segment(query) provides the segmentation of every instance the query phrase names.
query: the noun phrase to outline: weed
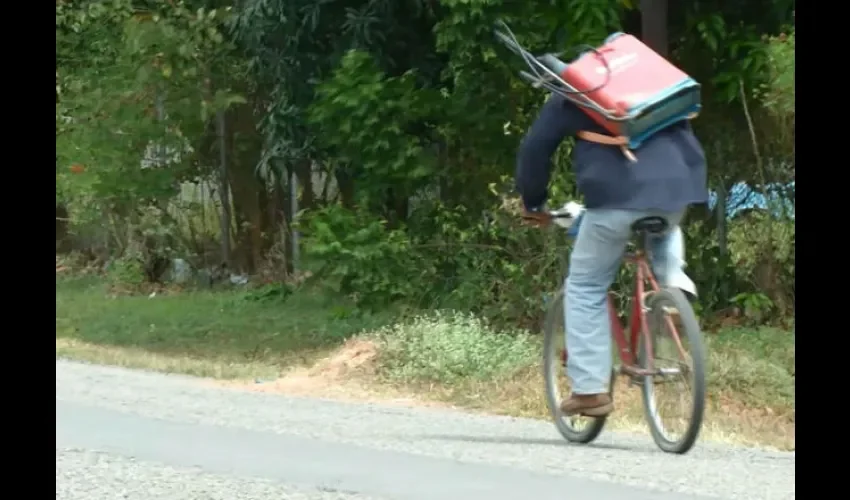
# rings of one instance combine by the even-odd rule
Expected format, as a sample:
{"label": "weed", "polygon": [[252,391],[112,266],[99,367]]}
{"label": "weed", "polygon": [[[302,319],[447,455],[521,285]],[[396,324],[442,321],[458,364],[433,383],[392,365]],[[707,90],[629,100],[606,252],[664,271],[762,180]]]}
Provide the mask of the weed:
{"label": "weed", "polygon": [[450,384],[466,378],[486,380],[512,373],[534,362],[539,356],[539,351],[534,340],[523,332],[496,333],[481,320],[473,316],[455,312],[439,312],[416,317],[411,321],[385,328],[376,333],[382,345],[380,363],[384,372],[390,379],[402,382],[430,382]]}

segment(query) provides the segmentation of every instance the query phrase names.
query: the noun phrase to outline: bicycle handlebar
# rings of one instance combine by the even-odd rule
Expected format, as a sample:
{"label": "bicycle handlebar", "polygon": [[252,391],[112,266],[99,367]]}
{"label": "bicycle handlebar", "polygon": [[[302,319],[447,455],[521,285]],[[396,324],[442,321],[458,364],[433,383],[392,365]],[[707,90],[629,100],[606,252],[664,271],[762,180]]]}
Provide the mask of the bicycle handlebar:
{"label": "bicycle handlebar", "polygon": [[568,230],[579,223],[585,209],[583,205],[572,201],[563,205],[561,208],[548,211],[547,214],[555,224]]}

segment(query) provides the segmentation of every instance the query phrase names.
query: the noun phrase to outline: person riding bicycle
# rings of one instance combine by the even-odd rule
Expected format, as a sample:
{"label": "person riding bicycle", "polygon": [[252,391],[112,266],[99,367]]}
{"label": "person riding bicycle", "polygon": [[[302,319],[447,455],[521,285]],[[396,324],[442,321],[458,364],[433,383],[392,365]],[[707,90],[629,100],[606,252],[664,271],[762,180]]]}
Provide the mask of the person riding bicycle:
{"label": "person riding bicycle", "polygon": [[612,365],[610,321],[607,308],[607,292],[615,277],[632,234],[631,225],[646,216],[661,216],[668,222],[670,231],[650,242],[653,256],[653,267],[661,285],[678,287],[695,294],[693,283],[681,270],[684,266],[684,244],[679,224],[688,205],[706,203],[708,199],[706,162],[704,152],[689,123],[685,121],[674,124],[651,135],[629,160],[619,147],[582,140],[580,132],[585,131],[608,135],[607,131],[596,123],[576,105],[554,93],[548,99],[521,143],[517,157],[516,186],[524,205],[523,219],[534,224],[546,224],[549,220],[545,207],[548,195],[551,159],[561,142],[568,137],[576,137],[572,160],[578,188],[584,198],[586,208],[570,259],[564,292],[567,352],[567,375],[572,385],[571,396],[560,404],[564,415],[604,416],[613,411],[613,403],[608,393]]}

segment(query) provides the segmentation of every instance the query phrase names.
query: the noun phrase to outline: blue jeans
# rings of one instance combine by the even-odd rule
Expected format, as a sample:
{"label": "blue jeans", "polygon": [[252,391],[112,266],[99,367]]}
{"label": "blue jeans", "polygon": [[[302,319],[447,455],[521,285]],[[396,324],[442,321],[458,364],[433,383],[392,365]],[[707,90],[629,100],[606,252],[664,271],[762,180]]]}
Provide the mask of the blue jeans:
{"label": "blue jeans", "polygon": [[566,344],[568,353],[567,375],[571,381],[573,394],[590,394],[607,393],[612,366],[611,326],[607,306],[607,293],[618,271],[628,242],[632,236],[631,226],[636,220],[648,216],[661,216],[667,218],[671,229],[666,234],[652,238],[648,245],[652,258],[652,266],[661,286],[676,286],[695,294],[695,287],[682,270],[684,266],[684,244],[681,230],[678,226],[685,211],[674,213],[633,211],[602,209],[589,209],[584,212],[570,261],[564,296],[565,304]]}

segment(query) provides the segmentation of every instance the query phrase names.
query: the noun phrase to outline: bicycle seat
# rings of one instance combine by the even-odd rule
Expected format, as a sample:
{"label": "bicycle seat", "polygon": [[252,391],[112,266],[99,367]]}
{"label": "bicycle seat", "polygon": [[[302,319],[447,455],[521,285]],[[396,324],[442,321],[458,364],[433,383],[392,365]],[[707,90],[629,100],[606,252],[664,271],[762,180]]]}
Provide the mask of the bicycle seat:
{"label": "bicycle seat", "polygon": [[665,232],[670,227],[667,221],[664,217],[656,216],[649,216],[637,220],[632,224],[631,229],[634,233],[651,234],[660,234]]}

